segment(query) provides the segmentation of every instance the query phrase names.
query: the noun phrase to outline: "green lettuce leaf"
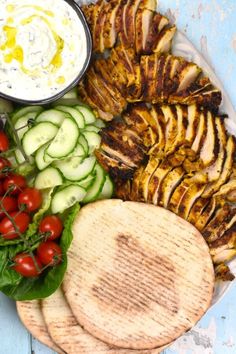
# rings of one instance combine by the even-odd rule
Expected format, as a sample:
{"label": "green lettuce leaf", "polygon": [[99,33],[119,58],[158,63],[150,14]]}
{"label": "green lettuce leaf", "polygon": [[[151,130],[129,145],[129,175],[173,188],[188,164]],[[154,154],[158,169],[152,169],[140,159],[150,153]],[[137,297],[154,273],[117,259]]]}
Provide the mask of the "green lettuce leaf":
{"label": "green lettuce leaf", "polygon": [[[50,296],[61,285],[67,266],[67,258],[66,254],[73,237],[71,229],[75,218],[80,208],[80,207],[77,203],[65,217],[64,230],[60,240],[60,245],[62,249],[63,257],[63,262],[57,266],[49,268],[46,270],[39,276],[35,278],[24,278],[9,267],[9,260],[17,254],[24,251],[24,245],[20,244],[16,246],[11,246],[0,249],[0,290],[6,295],[15,300],[26,300],[41,299]],[[31,249],[36,249],[39,243],[37,234],[35,235],[35,243]]]}

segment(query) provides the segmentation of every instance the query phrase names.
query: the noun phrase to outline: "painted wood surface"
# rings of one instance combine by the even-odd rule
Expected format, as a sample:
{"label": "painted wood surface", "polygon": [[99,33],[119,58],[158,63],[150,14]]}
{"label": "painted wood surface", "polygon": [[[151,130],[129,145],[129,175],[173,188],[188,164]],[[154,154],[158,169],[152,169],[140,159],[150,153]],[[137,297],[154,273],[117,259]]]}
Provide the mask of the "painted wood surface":
{"label": "painted wood surface", "polygon": [[[202,52],[211,64],[223,82],[236,108],[236,4],[236,0],[159,0],[159,7],[161,12],[167,14],[173,21],[177,23],[179,29],[185,32],[192,41]],[[164,354],[236,354],[236,282],[222,301],[209,311],[195,328],[172,345]],[[0,294],[0,354],[56,354],[33,339],[21,324],[16,314],[15,303]]]}

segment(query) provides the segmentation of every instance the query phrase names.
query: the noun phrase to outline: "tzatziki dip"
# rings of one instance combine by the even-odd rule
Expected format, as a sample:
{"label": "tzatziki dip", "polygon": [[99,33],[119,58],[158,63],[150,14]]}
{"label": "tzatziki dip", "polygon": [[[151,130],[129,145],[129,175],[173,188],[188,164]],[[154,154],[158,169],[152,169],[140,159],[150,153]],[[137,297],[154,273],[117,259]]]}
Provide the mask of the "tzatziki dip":
{"label": "tzatziki dip", "polygon": [[63,0],[0,0],[0,93],[20,100],[35,101],[44,100],[57,95],[71,85],[76,79],[83,68],[87,59],[88,51],[88,44],[84,25],[75,9]]}

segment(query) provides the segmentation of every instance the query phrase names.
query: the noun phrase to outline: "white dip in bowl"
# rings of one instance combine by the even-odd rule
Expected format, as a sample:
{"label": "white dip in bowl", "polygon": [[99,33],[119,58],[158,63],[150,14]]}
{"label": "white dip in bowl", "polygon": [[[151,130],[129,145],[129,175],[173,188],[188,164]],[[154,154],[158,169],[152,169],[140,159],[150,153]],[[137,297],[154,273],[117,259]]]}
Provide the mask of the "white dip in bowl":
{"label": "white dip in bowl", "polygon": [[75,85],[87,68],[91,53],[91,43],[89,31],[83,16],[78,6],[71,1],[57,0],[0,0],[0,95],[7,98],[22,102],[36,103],[44,101],[46,103],[58,98],[64,94]]}

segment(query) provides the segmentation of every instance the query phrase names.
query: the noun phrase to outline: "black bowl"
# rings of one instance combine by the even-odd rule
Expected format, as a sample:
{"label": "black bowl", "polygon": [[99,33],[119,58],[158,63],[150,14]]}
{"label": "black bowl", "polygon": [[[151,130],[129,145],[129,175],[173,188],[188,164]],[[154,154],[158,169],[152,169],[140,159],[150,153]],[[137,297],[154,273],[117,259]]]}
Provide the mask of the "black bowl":
{"label": "black bowl", "polygon": [[49,104],[61,98],[68,92],[75,87],[82,78],[87,70],[91,59],[93,45],[92,44],[92,39],[89,27],[86,20],[84,15],[78,4],[73,1],[75,0],[63,0],[65,1],[75,10],[84,28],[87,42],[87,57],[82,69],[74,81],[63,90],[55,95],[51,97],[45,99],[39,100],[29,100],[19,99],[12,96],[10,96],[0,92],[0,97],[1,97],[7,100],[26,105],[44,105]]}

